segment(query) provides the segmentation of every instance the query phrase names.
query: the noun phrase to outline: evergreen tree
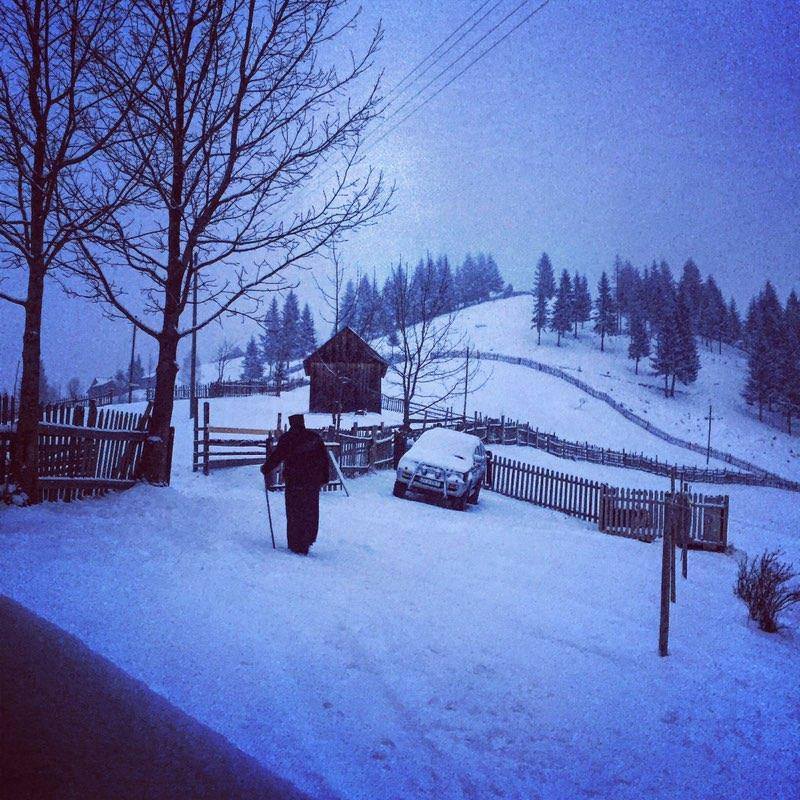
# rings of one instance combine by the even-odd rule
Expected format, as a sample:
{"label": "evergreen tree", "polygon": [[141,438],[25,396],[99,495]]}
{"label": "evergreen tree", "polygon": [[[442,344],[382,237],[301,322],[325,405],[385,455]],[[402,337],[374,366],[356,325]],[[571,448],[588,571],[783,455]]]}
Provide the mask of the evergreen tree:
{"label": "evergreen tree", "polygon": [[476,301],[480,295],[480,288],[481,282],[477,260],[471,254],[467,254],[462,264],[458,270],[456,281],[458,289],[457,293],[459,305],[463,307]]}
{"label": "evergreen tree", "polygon": [[368,339],[372,337],[377,308],[376,310],[372,297],[372,289],[371,284],[367,276],[363,274],[357,286],[355,307],[351,323],[352,329],[362,337]]}
{"label": "evergreen tree", "polygon": [[300,357],[302,348],[301,340],[300,313],[299,305],[296,293],[291,289],[286,296],[281,316],[281,358],[288,363]]}
{"label": "evergreen tree", "polygon": [[436,262],[437,278],[437,284],[439,284],[443,307],[449,311],[456,309],[457,301],[455,279],[447,256],[443,255],[438,258]]}
{"label": "evergreen tree", "polygon": [[314,321],[309,305],[305,303],[302,310],[300,325],[300,337],[302,349],[301,356],[304,357],[316,350],[317,346],[316,335]]}
{"label": "evergreen tree", "polygon": [[585,275],[581,276],[576,272],[573,284],[574,301],[573,307],[574,335],[576,339],[578,335],[578,325],[580,322],[581,328],[591,317],[593,304],[589,288],[588,279]]}
{"label": "evergreen tree", "polygon": [[255,337],[251,336],[245,350],[241,380],[250,383],[255,383],[260,382],[263,378],[263,367],[261,355]]}
{"label": "evergreen tree", "polygon": [[766,405],[772,411],[773,404],[782,396],[787,366],[787,349],[785,345],[783,310],[771,282],[767,282],[761,293],[752,303],[748,314],[746,344],[748,355],[748,376],[743,395],[747,401],[758,405],[759,420],[763,419],[763,410]]}
{"label": "evergreen tree", "polygon": [[485,272],[483,275],[483,292],[486,299],[494,294],[502,292],[504,287],[504,282],[493,256],[490,253],[485,260]]}
{"label": "evergreen tree", "polygon": [[677,331],[674,372],[672,378],[672,388],[671,393],[674,397],[674,387],[676,379],[685,385],[692,383],[697,379],[700,367],[699,355],[697,350],[690,307],[683,293],[679,291],[676,307],[676,327]]}
{"label": "evergreen tree", "polygon": [[641,278],[638,272],[628,260],[623,263],[615,264],[615,299],[618,317],[617,330],[621,332],[623,328],[622,323],[623,316],[628,320],[629,326],[632,314],[638,309],[634,308],[641,302]]}
{"label": "evergreen tree", "polygon": [[594,330],[601,335],[601,351],[604,351],[605,336],[612,335],[615,331],[615,311],[614,302],[608,278],[607,273],[603,270],[598,286],[598,292],[595,304],[595,323]]}
{"label": "evergreen tree", "polygon": [[738,343],[741,339],[743,334],[742,325],[735,300],[732,297],[726,311],[724,328],[725,334],[725,342],[732,345]]}
{"label": "evergreen tree", "polygon": [[351,278],[346,284],[344,294],[341,301],[340,312],[340,329],[347,327],[353,327],[358,310],[358,300],[356,287]]}
{"label": "evergreen tree", "polygon": [[629,323],[630,341],[628,351],[628,356],[635,361],[635,373],[638,374],[640,359],[647,358],[650,354],[650,338],[645,323],[643,313],[636,306],[632,304],[629,314]]}
{"label": "evergreen tree", "polygon": [[133,361],[130,381],[135,386],[139,386],[142,384],[144,376],[144,369],[142,363],[140,354],[137,353]]}
{"label": "evergreen tree", "polygon": [[683,298],[693,330],[699,330],[700,317],[703,300],[703,288],[700,270],[690,257],[685,264],[678,286],[678,292]]}
{"label": "evergreen tree", "polygon": [[666,260],[657,265],[654,263],[651,270],[648,284],[645,289],[648,321],[651,327],[651,332],[656,332],[662,327],[662,323],[668,322],[670,314],[675,311],[664,304],[664,298],[669,297],[674,299],[676,295],[676,289],[671,270]]}
{"label": "evergreen tree", "polygon": [[697,331],[706,341],[710,348],[716,340],[720,352],[725,333],[725,328],[727,309],[722,294],[712,276],[708,276],[703,284],[702,289]]}
{"label": "evergreen tree", "polygon": [[273,374],[274,368],[279,356],[281,347],[281,333],[282,329],[281,318],[277,298],[274,294],[267,312],[266,312],[263,324],[263,333],[260,338],[261,342],[262,360],[269,368],[271,374]]}
{"label": "evergreen tree", "polygon": [[567,270],[563,270],[561,275],[554,305],[551,323],[551,329],[557,333],[557,346],[560,346],[561,336],[571,329],[573,318],[573,289],[571,280]]}
{"label": "evergreen tree", "polygon": [[547,327],[549,315],[548,303],[555,293],[556,288],[552,265],[547,254],[543,253],[539,260],[536,268],[533,291],[535,303],[532,325],[537,331],[537,344],[541,344],[541,331]]}
{"label": "evergreen tree", "polygon": [[664,377],[664,397],[670,397],[670,378],[674,373],[678,357],[676,305],[675,289],[671,287],[669,291],[662,299],[662,308],[659,314],[659,321],[656,327],[656,337],[655,350],[652,355],[651,366],[655,374]]}

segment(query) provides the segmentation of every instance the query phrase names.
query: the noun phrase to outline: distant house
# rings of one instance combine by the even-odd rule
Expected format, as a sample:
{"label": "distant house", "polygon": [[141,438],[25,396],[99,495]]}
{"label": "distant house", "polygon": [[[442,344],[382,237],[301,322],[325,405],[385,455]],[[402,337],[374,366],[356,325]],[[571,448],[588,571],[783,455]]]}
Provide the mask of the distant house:
{"label": "distant house", "polygon": [[153,374],[144,376],[139,380],[137,384],[138,388],[143,389],[154,389],[156,382],[156,375],[154,372]]}
{"label": "distant house", "polygon": [[95,378],[92,382],[87,391],[88,397],[92,399],[104,398],[119,392],[119,387],[117,381],[112,377]]}
{"label": "distant house", "polygon": [[388,368],[388,363],[365,341],[349,327],[344,327],[303,361],[304,372],[310,378],[310,412],[341,413],[363,410],[381,413],[381,382]]}

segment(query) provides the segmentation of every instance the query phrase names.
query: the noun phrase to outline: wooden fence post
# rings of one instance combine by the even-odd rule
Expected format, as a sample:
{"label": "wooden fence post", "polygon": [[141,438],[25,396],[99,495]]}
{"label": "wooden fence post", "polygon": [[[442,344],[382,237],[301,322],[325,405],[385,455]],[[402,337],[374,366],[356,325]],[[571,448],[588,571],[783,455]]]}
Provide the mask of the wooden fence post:
{"label": "wooden fence post", "polygon": [[203,405],[203,473],[205,476],[209,476],[209,451],[210,447],[209,443],[210,405],[208,401],[205,401]]}
{"label": "wooden fence post", "polygon": [[660,605],[659,646],[659,654],[662,658],[668,655],[670,590],[671,584],[671,568],[670,563],[672,547],[671,540],[671,525],[665,524],[662,546],[661,582]]}

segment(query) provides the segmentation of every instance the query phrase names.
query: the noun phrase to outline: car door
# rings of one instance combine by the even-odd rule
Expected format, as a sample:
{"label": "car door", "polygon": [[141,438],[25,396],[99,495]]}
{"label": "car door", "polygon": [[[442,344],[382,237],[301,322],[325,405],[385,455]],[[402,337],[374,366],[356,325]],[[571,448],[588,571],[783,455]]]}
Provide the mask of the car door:
{"label": "car door", "polygon": [[472,481],[473,485],[476,485],[482,481],[485,473],[486,455],[483,443],[479,443],[475,449],[473,458]]}

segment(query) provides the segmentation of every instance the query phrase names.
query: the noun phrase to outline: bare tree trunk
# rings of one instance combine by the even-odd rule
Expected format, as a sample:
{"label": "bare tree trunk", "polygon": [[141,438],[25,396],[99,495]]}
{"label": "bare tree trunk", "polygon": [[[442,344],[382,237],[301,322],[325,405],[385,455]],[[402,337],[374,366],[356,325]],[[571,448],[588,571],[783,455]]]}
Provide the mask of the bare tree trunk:
{"label": "bare tree trunk", "polygon": [[169,314],[164,314],[164,326],[159,337],[159,346],[154,397],[148,428],[148,437],[143,451],[140,476],[151,483],[160,484],[167,482],[166,468],[167,462],[167,454],[174,401],[174,389],[178,370],[177,365],[177,350],[179,339],[177,328],[177,316],[174,310]]}
{"label": "bare tree trunk", "polygon": [[29,273],[27,300],[25,304],[25,314],[22,356],[22,374],[20,388],[18,421],[15,439],[15,454],[12,462],[14,478],[18,486],[27,496],[29,502],[35,502],[38,473],[38,433],[40,389],[41,327],[44,287],[44,272],[32,269]]}

